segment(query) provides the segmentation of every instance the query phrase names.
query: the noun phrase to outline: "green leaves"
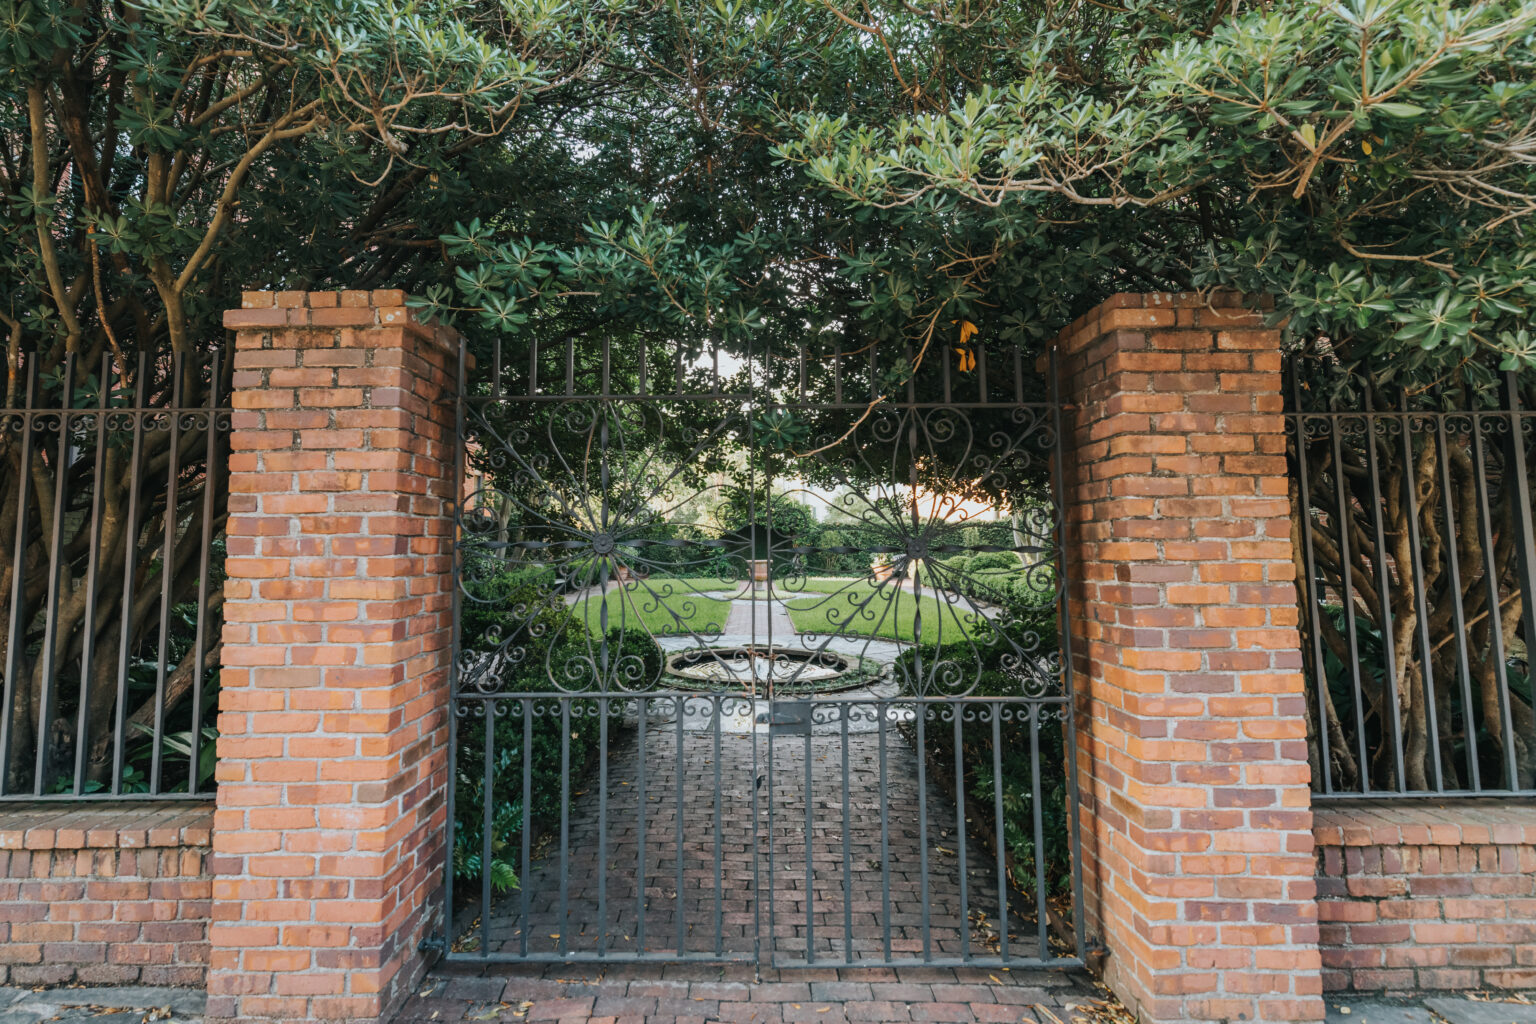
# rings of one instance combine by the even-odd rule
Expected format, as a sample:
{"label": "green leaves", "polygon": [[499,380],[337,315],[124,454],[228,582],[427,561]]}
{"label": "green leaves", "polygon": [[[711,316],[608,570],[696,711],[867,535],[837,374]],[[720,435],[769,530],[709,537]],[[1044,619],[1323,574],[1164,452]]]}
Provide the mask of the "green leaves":
{"label": "green leaves", "polygon": [[1394,335],[1395,339],[1413,342],[1428,351],[1448,343],[1456,343],[1466,338],[1473,329],[1473,303],[1449,289],[1441,289],[1429,303],[1414,305],[1400,311],[1396,318],[1403,325]]}
{"label": "green leaves", "polygon": [[810,437],[810,425],[798,420],[793,412],[785,409],[776,409],[763,412],[752,420],[754,442],[776,451],[787,452],[801,447]]}

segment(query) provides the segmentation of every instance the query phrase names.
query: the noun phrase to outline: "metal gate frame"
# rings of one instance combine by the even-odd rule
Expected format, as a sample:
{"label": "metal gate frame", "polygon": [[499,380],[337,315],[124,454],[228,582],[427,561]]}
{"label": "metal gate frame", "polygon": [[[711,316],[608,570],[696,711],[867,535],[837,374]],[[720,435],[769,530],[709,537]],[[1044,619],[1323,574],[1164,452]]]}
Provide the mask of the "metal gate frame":
{"label": "metal gate frame", "polygon": [[[446,878],[446,935],[436,939],[448,959],[475,962],[749,962],[779,967],[967,965],[1009,967],[1081,965],[1084,949],[1078,808],[1060,449],[1062,428],[1053,352],[1045,398],[1025,399],[1037,382],[1015,349],[991,375],[984,349],[966,373],[945,348],[922,377],[910,348],[896,368],[880,366],[875,350],[848,355],[839,350],[747,357],[737,365],[718,345],[693,359],[678,345],[656,361],[647,345],[617,353],[609,340],[590,353],[569,339],[553,347],[531,343],[514,365],[495,340],[474,381],[468,343],[461,354],[457,401],[457,463]],[[886,667],[896,691],[855,695],[792,693],[806,667],[789,670],[772,630],[775,587],[805,582],[808,555],[886,554],[898,580],[911,579],[914,643]],[[643,628],[653,641],[709,651],[698,658],[719,666],[724,625],[700,628],[663,600],[695,601],[699,593],[657,592],[642,567],[683,549],[742,564],[740,547],[757,556],[760,518],[767,550],[765,570],[746,565],[752,589],[747,690],[667,688],[628,646],[625,587],[648,591],[646,611],[672,617],[677,630]],[[1075,947],[1058,955],[1049,945],[1044,857],[1035,865],[1036,951],[1029,956],[1010,948],[1002,759],[1003,724],[1028,723],[1035,849],[1043,848],[1040,726],[1054,719],[1064,734]],[[518,936],[492,950],[495,845],[497,722],[520,721],[521,814],[534,803],[535,722],[560,720],[558,931],[553,949],[531,940],[532,829],[518,827]],[[998,659],[1019,693],[978,695],[981,641],[965,644],[977,674],[967,680],[943,643],[944,610],[963,595],[970,615],[984,615],[978,598],[934,585],[944,557],[999,551],[1036,554],[1060,623],[1060,654],[1026,649],[1001,628],[980,627],[993,645],[1008,644]],[[906,477],[876,497],[852,490],[890,535],[886,545],[810,549],[773,535],[773,503],[757,508],[759,465],[831,439],[804,457],[819,460],[822,476],[862,485],[866,479],[839,469],[847,448],[890,446],[893,468],[906,444]],[[920,509],[925,461],[985,482],[1049,457],[1050,497],[1026,543],[964,547],[950,542],[969,516],[941,506],[954,493],[933,491],[929,515]],[[707,459],[709,446],[728,442],[747,452],[747,538],[642,536],[635,530],[659,526],[653,505],[676,500],[670,488],[693,458]],[[652,952],[646,945],[648,723],[671,714],[675,731],[675,948]],[[723,929],[722,723],[730,712],[750,724],[751,944],[727,949]],[[713,943],[691,950],[685,910],[685,745],[700,702],[708,709],[714,756]],[[881,934],[873,950],[855,951],[850,830],[850,727],[873,721],[879,748]],[[995,950],[973,948],[970,928],[963,731],[967,723],[991,727],[996,896],[1001,928]],[[888,785],[890,734],[904,726],[916,735],[921,948],[904,952],[893,938]],[[959,950],[936,948],[931,935],[927,732],[930,720],[951,729],[960,911]],[[818,730],[841,741],[842,949],[817,954],[812,748]],[[785,951],[776,941],[776,850],[775,754],[803,743],[806,914],[803,947]],[[597,729],[596,941],[573,949],[570,924],[572,743],[573,729],[595,718]],[[609,913],[610,726],[632,720],[637,731],[636,870],[633,949],[615,948],[624,907]],[[479,850],[478,928],[455,916],[456,815],[461,750],[478,722],[483,761]],[[546,660],[545,685],[534,691],[503,690],[504,680],[523,664],[535,637],[552,653],[561,642],[576,648],[560,667]],[[653,458],[629,434],[650,438],[688,431],[691,455],[665,479],[645,475]],[[831,633],[797,635],[813,653],[874,642],[829,610]],[[503,570],[515,553],[518,564],[556,571],[534,596],[507,593]],[[506,633],[500,619],[465,643],[466,610],[499,602],[525,620]],[[597,637],[544,621],[541,613],[562,604],[590,616],[597,597]],[[759,670],[757,582],[764,585],[766,666]],[[938,635],[923,633],[925,583],[938,608]],[[535,538],[509,528],[513,508],[542,526]],[[617,632],[608,599],[620,594]],[[868,610],[849,597],[852,620]],[[898,581],[886,608],[902,600]],[[620,374],[615,358],[634,356]]]}

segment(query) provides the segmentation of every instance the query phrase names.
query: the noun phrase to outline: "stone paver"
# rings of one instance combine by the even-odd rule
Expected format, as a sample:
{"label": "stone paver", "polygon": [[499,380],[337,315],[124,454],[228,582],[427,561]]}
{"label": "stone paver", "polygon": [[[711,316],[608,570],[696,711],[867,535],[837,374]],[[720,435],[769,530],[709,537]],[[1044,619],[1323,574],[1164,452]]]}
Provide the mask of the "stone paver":
{"label": "stone paver", "polygon": [[1424,1000],[1424,1006],[1452,1024],[1536,1024],[1536,1005],[1528,1003],[1448,997],[1432,997]]}
{"label": "stone paver", "polygon": [[86,1024],[137,1024],[149,1020],[171,1024],[200,1024],[207,996],[200,990],[142,986],[39,989],[0,988],[0,1024]]}
{"label": "stone paver", "polygon": [[[629,966],[596,970],[558,966],[537,971],[514,967],[499,1005],[477,999],[483,977],[441,973],[427,981],[409,1001],[393,1024],[420,1024],[474,1020],[579,1022],[586,1024],[779,1024],[843,1022],[865,1024],[916,1021],[961,1024],[1010,1021],[1019,1024],[1070,1024],[1079,1007],[1105,997],[1102,989],[1080,972],[1032,970],[929,969],[928,983],[903,983],[903,998],[837,998],[836,993],[858,994],[867,989],[896,985],[894,971],[862,969],[767,970],[759,983],[749,967],[687,967],[696,980],[646,978],[636,972],[665,973],[673,968]],[[1003,1001],[998,994],[1027,993],[1030,1001]]]}

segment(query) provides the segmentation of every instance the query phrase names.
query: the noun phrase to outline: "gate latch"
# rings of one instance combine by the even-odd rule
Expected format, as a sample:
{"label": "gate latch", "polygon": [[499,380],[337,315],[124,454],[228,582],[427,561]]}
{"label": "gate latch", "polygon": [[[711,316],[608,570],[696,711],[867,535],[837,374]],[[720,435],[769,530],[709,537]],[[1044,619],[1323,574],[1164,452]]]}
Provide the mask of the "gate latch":
{"label": "gate latch", "polygon": [[810,735],[812,730],[813,704],[807,701],[774,702],[769,711],[757,715],[757,724],[768,724],[770,735]]}

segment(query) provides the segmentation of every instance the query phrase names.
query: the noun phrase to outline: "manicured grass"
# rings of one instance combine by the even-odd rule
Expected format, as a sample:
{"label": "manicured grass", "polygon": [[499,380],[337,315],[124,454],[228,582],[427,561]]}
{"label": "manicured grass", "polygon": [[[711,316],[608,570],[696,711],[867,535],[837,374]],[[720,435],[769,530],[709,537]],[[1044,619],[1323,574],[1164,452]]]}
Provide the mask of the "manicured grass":
{"label": "manicured grass", "polygon": [[832,592],[818,592],[818,596],[790,599],[785,606],[797,631],[850,636],[874,636],[909,642],[916,641],[915,628],[920,608],[923,642],[967,640],[977,632],[977,616],[971,611],[969,602],[962,598],[952,604],[926,594],[920,601],[910,592],[889,585],[877,587],[862,581],[844,580]]}
{"label": "manicured grass", "polygon": [[605,598],[590,596],[575,603],[572,608],[573,615],[593,634],[602,632],[602,611],[606,603],[608,628],[639,628],[655,635],[718,631],[723,629],[730,607],[730,602],[699,596],[693,582],[669,579],[654,579],[641,583],[632,583],[610,589]]}

